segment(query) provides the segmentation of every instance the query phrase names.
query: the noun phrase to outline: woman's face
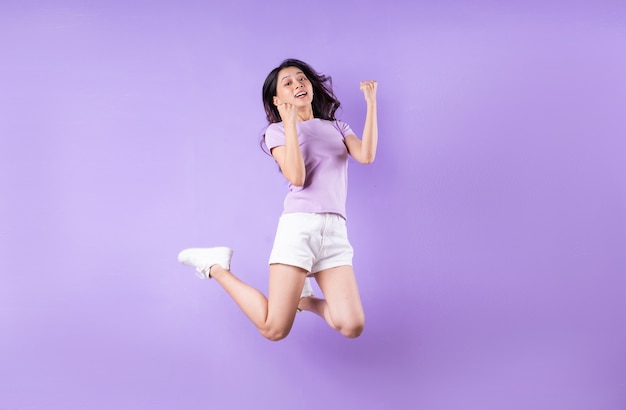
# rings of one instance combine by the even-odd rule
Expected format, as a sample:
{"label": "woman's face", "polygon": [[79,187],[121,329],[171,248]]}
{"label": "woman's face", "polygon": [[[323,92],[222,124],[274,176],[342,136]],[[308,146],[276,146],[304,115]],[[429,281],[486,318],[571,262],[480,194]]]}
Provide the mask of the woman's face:
{"label": "woman's face", "polygon": [[311,83],[301,70],[296,67],[287,67],[279,71],[277,78],[277,84],[276,95],[274,98],[274,104],[279,105],[283,103],[287,103],[295,105],[298,107],[303,107],[311,105],[313,100],[313,91]]}

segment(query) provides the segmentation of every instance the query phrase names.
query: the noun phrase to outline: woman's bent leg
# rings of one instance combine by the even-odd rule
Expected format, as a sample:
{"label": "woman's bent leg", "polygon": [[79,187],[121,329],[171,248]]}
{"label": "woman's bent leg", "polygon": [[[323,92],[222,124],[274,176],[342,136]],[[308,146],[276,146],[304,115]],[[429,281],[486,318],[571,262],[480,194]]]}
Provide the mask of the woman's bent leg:
{"label": "woman's bent leg", "polygon": [[365,320],[364,313],[353,269],[351,266],[341,266],[318,272],[315,276],[317,282],[326,299],[310,298],[303,298],[298,305],[300,309],[307,310],[317,314],[326,320],[329,325],[347,337],[353,338],[359,336],[363,331]]}
{"label": "woman's bent leg", "polygon": [[269,288],[268,299],[256,289],[240,280],[228,270],[216,264],[211,269],[210,275],[224,288],[264,337],[274,341],[282,339],[288,335],[292,327],[307,271],[294,266],[273,263],[270,267]]}

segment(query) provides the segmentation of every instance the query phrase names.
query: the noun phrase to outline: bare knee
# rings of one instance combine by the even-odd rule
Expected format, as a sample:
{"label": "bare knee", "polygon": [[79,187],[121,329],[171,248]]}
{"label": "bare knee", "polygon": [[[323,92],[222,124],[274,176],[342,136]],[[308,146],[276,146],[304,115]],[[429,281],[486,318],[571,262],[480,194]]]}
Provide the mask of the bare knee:
{"label": "bare knee", "polygon": [[337,326],[337,330],[344,336],[348,338],[354,338],[359,337],[362,333],[364,329],[364,321],[355,321],[353,322],[347,323]]}
{"label": "bare knee", "polygon": [[261,335],[271,341],[278,341],[283,339],[287,337],[290,331],[290,328],[271,327],[260,330]]}

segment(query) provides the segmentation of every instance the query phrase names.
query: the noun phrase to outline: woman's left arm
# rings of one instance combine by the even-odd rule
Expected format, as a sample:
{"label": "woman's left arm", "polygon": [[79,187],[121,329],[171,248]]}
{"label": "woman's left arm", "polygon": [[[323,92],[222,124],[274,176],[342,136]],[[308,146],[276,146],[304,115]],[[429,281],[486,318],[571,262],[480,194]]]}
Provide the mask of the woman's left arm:
{"label": "woman's left arm", "polygon": [[360,83],[360,88],[364,95],[367,105],[367,109],[365,122],[362,139],[358,139],[355,135],[348,135],[345,139],[345,143],[349,153],[354,159],[363,164],[369,164],[373,162],[376,155],[378,136],[376,101],[377,81],[364,81]]}

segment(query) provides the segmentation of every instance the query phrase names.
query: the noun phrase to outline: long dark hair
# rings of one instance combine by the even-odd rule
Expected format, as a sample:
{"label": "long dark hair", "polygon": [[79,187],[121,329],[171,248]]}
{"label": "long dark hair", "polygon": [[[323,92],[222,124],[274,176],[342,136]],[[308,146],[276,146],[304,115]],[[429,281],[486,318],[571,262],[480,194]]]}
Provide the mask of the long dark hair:
{"label": "long dark hair", "polygon": [[277,108],[274,104],[273,99],[276,94],[278,77],[278,73],[283,69],[289,67],[295,67],[301,70],[311,83],[313,90],[313,100],[312,105],[314,118],[335,121],[335,113],[341,105],[332,90],[332,81],[331,77],[317,72],[309,65],[302,61],[295,59],[286,59],[269,73],[264,83],[262,93],[263,103],[268,123],[273,123],[282,122]]}

